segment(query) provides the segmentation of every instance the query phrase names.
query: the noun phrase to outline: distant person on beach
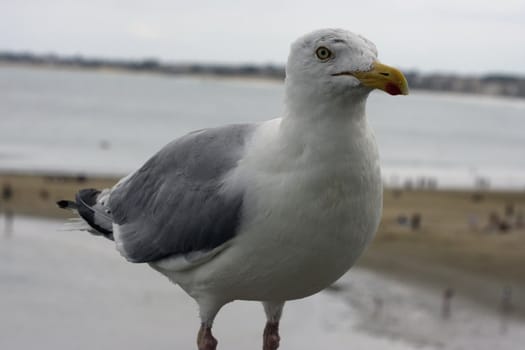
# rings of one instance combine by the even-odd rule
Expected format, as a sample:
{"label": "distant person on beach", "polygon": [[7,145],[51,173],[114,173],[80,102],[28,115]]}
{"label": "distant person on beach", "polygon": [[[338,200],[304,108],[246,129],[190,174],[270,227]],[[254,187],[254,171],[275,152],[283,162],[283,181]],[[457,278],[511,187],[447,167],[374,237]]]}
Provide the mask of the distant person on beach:
{"label": "distant person on beach", "polygon": [[505,220],[500,217],[497,212],[491,212],[489,215],[488,223],[487,228],[486,230],[490,232],[507,233],[512,229],[511,224]]}
{"label": "distant person on beach", "polygon": [[447,287],[443,292],[443,297],[441,315],[443,319],[449,319],[451,316],[451,302],[453,297],[455,293],[454,289],[450,287]]}
{"label": "distant person on beach", "polygon": [[513,203],[507,203],[505,206],[505,216],[509,218],[514,216],[515,212],[515,207]]}
{"label": "distant person on beach", "polygon": [[498,213],[495,212],[491,212],[489,215],[488,220],[488,224],[486,228],[486,230],[490,232],[494,232],[498,230],[499,229],[500,221],[501,221],[499,216]]}
{"label": "distant person on beach", "polygon": [[9,184],[4,184],[2,188],[2,201],[6,203],[10,201],[13,195],[13,191],[11,185]]}
{"label": "distant person on beach", "polygon": [[413,231],[415,231],[420,230],[422,217],[420,213],[414,213],[411,218],[410,222],[410,226]]}
{"label": "distant person on beach", "polygon": [[2,187],[2,200],[4,216],[4,234],[9,237],[13,231],[14,214],[9,204],[13,196],[13,190],[10,184],[4,184]]}

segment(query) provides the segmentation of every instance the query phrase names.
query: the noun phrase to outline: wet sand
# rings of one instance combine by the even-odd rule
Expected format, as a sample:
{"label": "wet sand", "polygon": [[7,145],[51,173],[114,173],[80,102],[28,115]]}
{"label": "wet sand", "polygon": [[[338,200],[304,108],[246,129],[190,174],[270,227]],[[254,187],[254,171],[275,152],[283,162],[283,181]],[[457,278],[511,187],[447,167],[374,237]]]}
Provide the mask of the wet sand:
{"label": "wet sand", "polygon": [[[199,325],[197,305],[178,287],[144,264],[129,264],[117,253],[112,242],[81,232],[61,231],[64,221],[19,216],[12,236],[0,236],[0,349],[104,349],[195,349],[195,334]],[[525,321],[486,312],[461,295],[454,297],[450,317],[442,318],[440,293],[432,288],[408,284],[393,275],[358,267],[352,269],[338,281],[337,285],[311,297],[286,303],[281,325],[282,349],[318,349],[421,350],[442,349],[515,350],[525,341]],[[221,309],[214,326],[214,334],[219,340],[219,349],[261,349],[262,328],[265,321],[262,306],[256,302],[234,302]]]}
{"label": "wet sand", "polygon": [[[440,292],[451,287],[456,295],[466,295],[492,311],[499,311],[505,292],[511,289],[513,314],[525,317],[525,240],[525,229],[512,228],[507,231],[489,228],[489,214],[494,213],[511,225],[516,219],[519,212],[525,212],[525,192],[486,192],[439,190],[387,190],[385,192],[383,219],[377,237],[359,262],[360,266],[396,276],[403,281],[430,286]],[[0,202],[0,211],[7,206],[17,214],[31,215],[54,218],[66,218],[72,215],[57,208],[54,203],[59,199],[72,198],[79,188],[102,188],[112,186],[118,179],[77,176],[2,174],[0,178],[0,185],[9,184],[13,194],[8,203]],[[404,216],[409,219],[416,213],[420,213],[421,221],[419,229],[412,229],[409,223],[400,225],[399,219]],[[513,206],[514,214],[505,217],[505,207]]]}
{"label": "wet sand", "polygon": [[[20,217],[13,235],[9,239],[0,234],[0,349],[48,350],[69,349],[85,350],[140,349],[196,349],[196,333],[200,324],[196,303],[179,288],[144,264],[130,264],[119,255],[109,241],[77,232],[61,231],[62,221]],[[348,316],[346,302],[331,293],[322,293],[313,297],[288,303],[281,325],[282,349],[309,349],[336,348],[415,350],[414,345],[402,340],[376,336],[354,328],[358,315]],[[224,307],[217,317],[213,332],[219,341],[219,349],[260,349],[265,318],[262,306],[256,302],[234,302]]]}

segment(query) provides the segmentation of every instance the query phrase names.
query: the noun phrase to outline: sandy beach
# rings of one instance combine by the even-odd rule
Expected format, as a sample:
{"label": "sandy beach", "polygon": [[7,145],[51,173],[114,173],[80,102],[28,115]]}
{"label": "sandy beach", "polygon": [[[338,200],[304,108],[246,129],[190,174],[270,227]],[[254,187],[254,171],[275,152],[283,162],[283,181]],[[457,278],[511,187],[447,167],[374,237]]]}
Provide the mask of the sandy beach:
{"label": "sandy beach", "polygon": [[[494,310],[501,307],[501,299],[505,289],[512,289],[514,310],[525,317],[525,229],[513,227],[503,230],[492,225],[489,219],[490,215],[499,217],[500,224],[512,226],[525,209],[525,193],[519,192],[430,191],[426,190],[399,191],[385,190],[384,213],[381,225],[376,238],[359,263],[371,268],[387,272],[418,283],[429,284],[442,291],[448,288],[454,289],[456,293],[468,295],[484,306]],[[420,229],[414,230],[398,223],[399,215],[411,216],[418,212],[422,217]],[[504,213],[512,210],[512,215]]]}
{"label": "sandy beach", "polygon": [[[510,290],[513,315],[525,317],[525,228],[510,227],[506,231],[489,225],[489,215],[496,215],[504,222],[511,226],[525,210],[525,194],[521,192],[489,192],[430,190],[398,190],[386,189],[384,195],[384,211],[383,218],[377,237],[359,262],[359,266],[395,276],[403,281],[430,286],[439,293],[449,288],[457,295],[465,295],[492,312],[498,312],[505,294]],[[116,182],[116,178],[91,177],[56,174],[52,175],[26,175],[13,173],[0,175],[0,186],[9,186],[13,195],[8,201],[0,203],[0,209],[9,208],[16,215],[27,215],[51,218],[68,218],[71,214],[56,207],[55,202],[60,199],[72,198],[79,188],[103,188],[111,186]],[[412,227],[414,213],[420,216],[419,227]]]}

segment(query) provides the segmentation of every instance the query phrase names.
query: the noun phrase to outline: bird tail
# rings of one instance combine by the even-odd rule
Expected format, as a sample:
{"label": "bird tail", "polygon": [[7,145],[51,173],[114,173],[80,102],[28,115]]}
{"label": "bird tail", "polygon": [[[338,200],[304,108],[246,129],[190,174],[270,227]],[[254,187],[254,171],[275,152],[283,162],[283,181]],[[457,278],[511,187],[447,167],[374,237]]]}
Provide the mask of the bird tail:
{"label": "bird tail", "polygon": [[111,240],[114,240],[113,235],[112,223],[113,221],[109,205],[109,196],[110,190],[106,189],[102,191],[94,189],[84,189],[79,191],[76,195],[75,201],[65,200],[61,200],[57,202],[59,208],[72,210],[80,216],[85,224],[77,222],[69,229],[74,229],[85,230],[95,235],[101,235]]}

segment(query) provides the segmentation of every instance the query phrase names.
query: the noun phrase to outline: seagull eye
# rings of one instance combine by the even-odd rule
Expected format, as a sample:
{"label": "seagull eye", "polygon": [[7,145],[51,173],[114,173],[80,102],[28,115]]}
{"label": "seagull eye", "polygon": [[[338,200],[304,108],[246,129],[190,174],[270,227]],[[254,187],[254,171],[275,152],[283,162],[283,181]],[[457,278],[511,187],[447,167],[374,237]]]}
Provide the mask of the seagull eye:
{"label": "seagull eye", "polygon": [[328,48],[324,47],[320,47],[315,51],[317,58],[323,61],[327,60],[332,57],[332,53]]}

